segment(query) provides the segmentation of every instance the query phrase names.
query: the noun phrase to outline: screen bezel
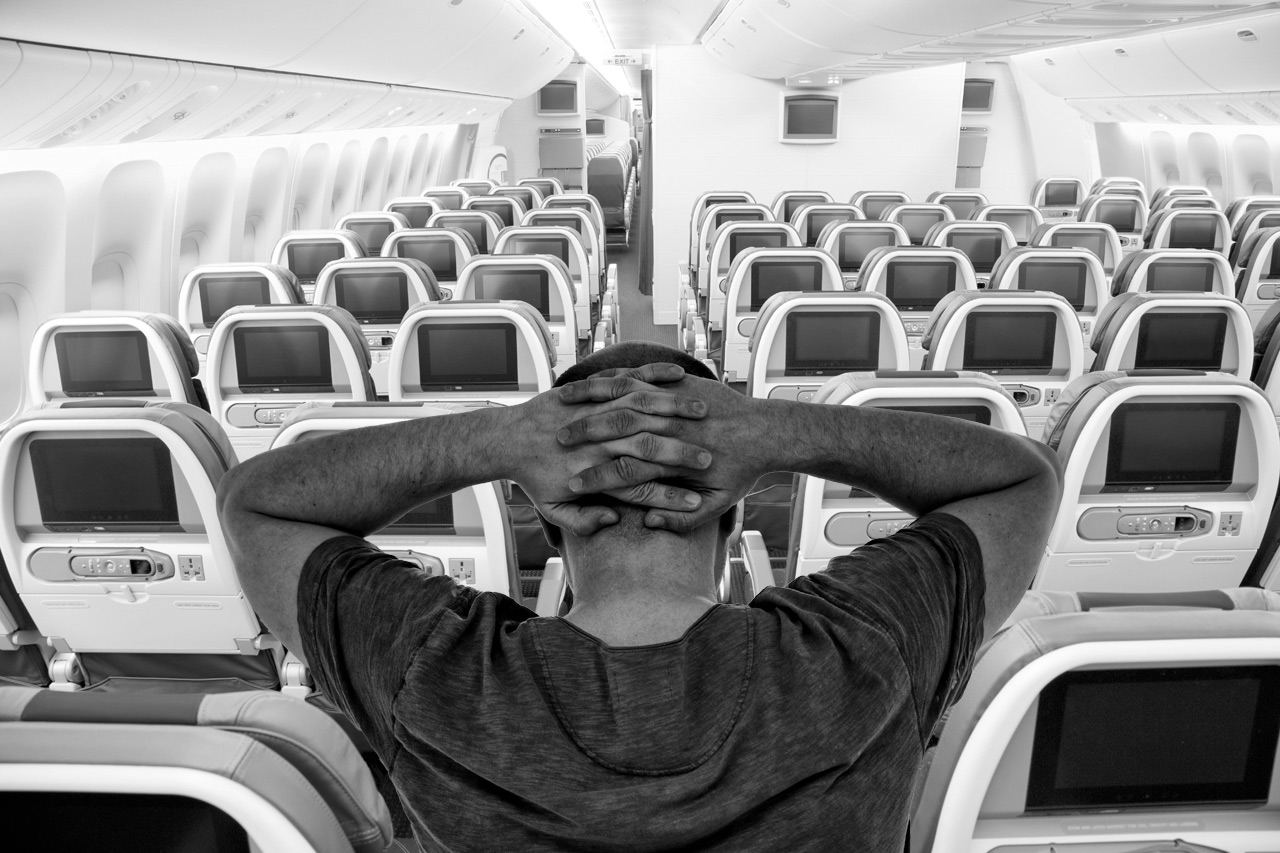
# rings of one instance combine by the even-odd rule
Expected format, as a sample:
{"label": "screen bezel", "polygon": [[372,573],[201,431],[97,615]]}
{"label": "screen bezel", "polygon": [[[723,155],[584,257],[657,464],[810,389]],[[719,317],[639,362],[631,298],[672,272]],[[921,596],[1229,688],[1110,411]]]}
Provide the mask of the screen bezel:
{"label": "screen bezel", "polygon": [[[424,323],[417,328],[416,339],[418,350],[419,386],[422,391],[519,391],[519,378],[516,339],[516,328],[512,323],[502,322],[480,323]],[[492,374],[468,374],[464,373],[448,374],[442,379],[431,372],[429,337],[436,331],[456,332],[465,331],[502,331],[506,350],[504,375],[496,380]]]}
{"label": "screen bezel", "polygon": [[[180,517],[173,474],[172,456],[162,439],[153,436],[102,438],[85,437],[63,438],[33,438],[26,448],[30,459],[42,524],[52,532],[81,532],[92,529],[141,531],[146,530],[162,531],[171,530],[179,525]],[[56,445],[70,442],[85,446],[101,447],[105,451],[120,452],[121,443],[150,447],[159,477],[160,509],[150,512],[134,512],[125,517],[108,518],[111,515],[126,515],[119,512],[101,512],[77,518],[73,514],[55,509],[50,455],[56,452]],[[94,472],[86,472],[86,476],[94,476]]]}
{"label": "screen bezel", "polygon": [[[757,261],[751,265],[749,280],[749,297],[748,312],[759,312],[768,298],[779,293],[802,292],[800,293],[818,292],[822,291],[823,277],[823,265],[820,260],[814,259],[791,260],[774,259]],[[760,298],[760,277],[763,270],[782,266],[796,267],[800,266],[814,271],[815,287],[811,288],[782,290],[771,293],[763,299]]]}
{"label": "screen bezel", "polygon": [[[1127,402],[1120,405],[1111,416],[1104,486],[1103,493],[1146,492],[1226,491],[1234,480],[1234,465],[1239,436],[1240,406],[1233,402]],[[1224,438],[1216,471],[1171,472],[1163,476],[1141,477],[1120,472],[1120,454],[1128,426],[1125,417],[1139,407],[1152,412],[1168,412],[1170,424],[1176,422],[1179,414],[1184,414],[1189,410],[1209,410],[1224,411],[1227,416]]]}
{"label": "screen bezel", "polygon": [[[538,90],[536,101],[536,114],[542,116],[560,116],[575,115],[579,113],[578,81],[571,80],[557,79],[548,82]],[[572,107],[554,106],[547,106],[545,102],[549,90],[554,90],[558,92],[568,91],[572,93]]]}
{"label": "screen bezel", "polygon": [[[960,251],[968,257],[976,274],[990,274],[1003,254],[1005,248],[1002,234],[998,232],[992,233],[967,233],[957,230],[947,234],[948,246]],[[994,241],[995,252],[989,264],[979,265],[973,258],[969,250],[956,243],[957,240],[968,241],[974,243],[978,241]]]}
{"label": "screen bezel", "polygon": [[[1051,180],[1046,182],[1044,189],[1044,207],[1073,207],[1080,205],[1080,188],[1078,184],[1072,181],[1055,181]],[[1068,202],[1051,200],[1051,189],[1056,189],[1063,186],[1070,187],[1071,193],[1072,201]]]}
{"label": "screen bezel", "polygon": [[[456,281],[458,269],[457,258],[457,244],[449,237],[438,238],[424,237],[406,237],[397,241],[396,246],[397,257],[416,260],[428,266],[435,275],[437,281]],[[415,246],[445,247],[450,262],[444,270],[438,268],[422,256],[406,252],[406,248],[411,248]]]}
{"label": "screen bezel", "polygon": [[[568,265],[570,261],[570,252],[569,239],[565,237],[554,235],[533,237],[516,234],[511,236],[509,242],[505,244],[510,250],[509,254],[530,255],[549,255],[558,259]],[[559,247],[559,252],[530,251],[525,245],[531,242],[538,243],[554,243]]]}
{"label": "screen bezel", "polygon": [[[1099,202],[1095,210],[1095,220],[1103,224],[1109,225],[1119,233],[1136,233],[1138,226],[1138,216],[1137,207],[1140,202],[1130,199],[1111,198]],[[1122,227],[1104,217],[1104,210],[1112,210],[1127,210],[1126,227]]]}
{"label": "screen bezel", "polygon": [[[1040,375],[1047,374],[1053,369],[1058,325],[1058,317],[1054,311],[971,311],[966,318],[963,369],[993,374]],[[1005,319],[1013,317],[1037,319],[1048,324],[1048,334],[1042,337],[1040,354],[1034,363],[1027,363],[1026,360],[1001,357],[982,359],[974,355],[977,327],[982,320]]]}
{"label": "screen bezel", "polygon": [[[344,244],[336,240],[300,240],[287,243],[286,248],[287,268],[294,273],[300,281],[307,282],[315,281],[326,266],[330,263],[345,259],[347,250]],[[341,252],[338,257],[327,260],[316,269],[314,276],[301,274],[295,267],[295,254],[298,249],[316,249],[335,247]]]}
{"label": "screen bezel", "polygon": [[[728,251],[728,259],[731,263],[741,251],[751,248],[785,248],[787,244],[787,236],[784,232],[772,231],[734,231],[728,235],[727,245]],[[764,246],[754,243],[744,246],[740,244],[745,240],[756,240],[766,238],[779,242],[777,246]]]}
{"label": "screen bezel", "polygon": [[531,274],[539,276],[541,289],[539,302],[530,302],[526,300],[515,300],[531,305],[548,323],[554,319],[551,315],[551,284],[549,271],[541,267],[515,270],[478,267],[473,272],[473,288],[476,299],[511,299],[507,297],[486,294],[487,285],[486,280],[489,276]]}
{"label": "screen bezel", "polygon": [[[100,395],[105,396],[128,395],[151,395],[155,392],[148,345],[145,334],[140,330],[81,330],[66,329],[55,332],[53,337],[61,385],[64,393],[71,395]],[[137,380],[128,380],[120,378],[90,381],[73,378],[70,361],[67,352],[68,341],[70,337],[83,338],[129,338],[135,343],[140,375]]]}
{"label": "screen bezel", "polygon": [[[955,291],[958,284],[957,277],[957,267],[954,261],[915,261],[899,260],[888,264],[885,276],[885,294],[899,311],[926,312],[932,311],[946,294]],[[935,300],[927,304],[920,300],[899,300],[895,294],[899,269],[906,266],[923,267],[941,267],[947,269],[947,290]]]}
{"label": "screen bezel", "polygon": [[[321,393],[334,391],[330,351],[329,330],[323,326],[289,326],[285,327],[240,325],[232,330],[233,346],[236,358],[237,384],[241,392],[248,394],[271,393]],[[247,361],[244,357],[247,336],[275,334],[283,331],[287,333],[305,332],[315,337],[319,345],[320,372],[311,376],[299,377],[265,377],[249,375]]]}
{"label": "screen bezel", "polygon": [[[1218,247],[1217,221],[1214,217],[1194,215],[1173,216],[1169,224],[1168,248],[1175,249],[1194,249],[1204,251],[1215,251]],[[1180,232],[1188,228],[1199,228],[1208,225],[1209,237],[1209,245],[1184,246],[1177,243]]]}
{"label": "screen bezel", "polygon": [[[1078,312],[1085,310],[1088,304],[1088,270],[1085,264],[1074,262],[1066,262],[1047,260],[1027,260],[1018,266],[1018,290],[1050,293],[1054,293],[1066,299],[1073,309]],[[1075,300],[1056,290],[1026,286],[1028,275],[1048,268],[1073,270],[1077,280],[1075,284],[1078,289],[1079,299]]]}
{"label": "screen bezel", "polygon": [[[407,273],[397,270],[375,271],[353,270],[345,270],[335,273],[332,284],[336,304],[349,312],[362,325],[397,325],[401,323],[410,305],[410,290]],[[399,297],[398,313],[394,314],[387,313],[357,312],[345,304],[348,286],[355,283],[351,279],[367,279],[386,276],[392,276],[399,280],[397,290]]]}
{"label": "screen bezel", "polygon": [[[874,371],[879,369],[880,347],[881,315],[873,311],[847,311],[798,310],[787,313],[785,325],[786,342],[784,360],[784,376],[832,376],[855,371]],[[869,329],[864,330],[870,358],[863,362],[848,362],[837,365],[834,360],[804,360],[797,357],[797,344],[804,330],[799,328],[802,320],[815,318],[824,320],[843,319],[851,323],[869,322]]]}
{"label": "screen bezel", "polygon": [[[781,141],[785,143],[833,143],[838,141],[840,121],[839,96],[835,94],[806,93],[804,94],[784,95],[782,105],[781,130]],[[829,111],[829,121],[824,129],[818,132],[808,132],[804,133],[792,130],[794,119],[793,108],[821,106]]]}
{"label": "screen bezel", "polygon": [[[1210,293],[1215,292],[1213,287],[1216,271],[1214,263],[1197,259],[1192,263],[1170,260],[1154,260],[1149,263],[1145,272],[1146,288],[1147,292],[1158,293]],[[1206,286],[1202,289],[1171,288],[1163,287],[1152,287],[1153,283],[1157,281],[1161,273],[1168,270],[1194,270],[1203,274],[1203,279]]]}
{"label": "screen bezel", "polygon": [[[243,305],[257,305],[270,304],[270,283],[265,276],[255,274],[251,276],[242,276],[212,275],[200,277],[197,281],[201,312],[201,318],[204,328],[212,328],[225,312],[231,308]],[[248,285],[255,284],[259,287],[259,301],[253,302],[238,302],[219,313],[217,317],[210,319],[211,313],[209,309],[209,295],[210,285],[214,283],[222,284],[229,282]]]}
{"label": "screen bezel", "polygon": [[[1150,312],[1140,317],[1135,349],[1135,369],[1153,369],[1157,370],[1176,369],[1218,371],[1222,369],[1222,360],[1224,353],[1228,317],[1225,313],[1217,312],[1210,313],[1206,312]],[[1150,342],[1151,329],[1152,325],[1171,318],[1187,318],[1185,317],[1212,318],[1214,322],[1212,346],[1217,355],[1215,364],[1191,364],[1168,361],[1152,363],[1144,358],[1145,351]]]}
{"label": "screen bezel", "polygon": [[[893,247],[898,245],[895,233],[891,230],[886,228],[866,229],[855,229],[851,228],[838,232],[838,244],[836,248],[836,256],[837,264],[843,273],[859,273],[868,254],[876,248]],[[883,238],[888,241],[875,246],[863,253],[862,260],[855,267],[846,263],[846,254],[847,240],[854,238]]]}

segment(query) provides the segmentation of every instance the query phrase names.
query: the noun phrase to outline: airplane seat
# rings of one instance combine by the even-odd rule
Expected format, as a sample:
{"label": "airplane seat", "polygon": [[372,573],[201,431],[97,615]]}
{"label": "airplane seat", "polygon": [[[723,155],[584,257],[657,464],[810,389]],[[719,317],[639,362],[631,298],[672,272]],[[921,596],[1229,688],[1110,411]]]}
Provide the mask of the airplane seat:
{"label": "airplane seat", "polygon": [[518,180],[516,186],[525,186],[534,188],[540,193],[544,200],[552,195],[563,194],[565,191],[563,184],[558,178],[552,177],[537,177],[533,178],[526,178]]}
{"label": "airplane seat", "polygon": [[1058,177],[1040,178],[1034,187],[1029,201],[1030,205],[1038,209],[1046,222],[1069,222],[1077,219],[1080,207],[1087,195],[1083,182],[1075,177]]}
{"label": "airplane seat", "polygon": [[909,853],[1024,851],[1189,851],[1273,849],[1280,840],[1275,752],[1280,715],[1276,662],[1280,662],[1280,595],[1256,589],[1222,589],[1179,595],[1119,595],[1032,592],[1023,599],[1029,618],[1009,623],[979,653],[963,693],[949,712],[918,789],[918,806],[911,821]]}
{"label": "airplane seat", "polygon": [[[956,417],[1027,435],[1026,427],[1017,404],[992,376],[966,371],[881,371],[873,373],[849,373],[828,379],[811,401],[816,404],[881,406]],[[801,475],[797,479],[785,573],[777,582],[782,586],[800,576],[824,569],[831,558],[844,555],[864,543],[891,535],[913,520],[910,515],[856,487]]]}
{"label": "airplane seat", "polygon": [[1248,315],[1240,304],[1232,298],[1213,293],[1174,293],[1126,292],[1112,299],[1098,316],[1091,345],[1096,354],[1094,369],[1106,371],[1123,370],[1198,370],[1227,373],[1247,377],[1253,370],[1254,338]]}
{"label": "airplane seat", "polygon": [[791,222],[794,215],[799,208],[807,204],[824,203],[833,203],[833,197],[828,191],[796,190],[794,191],[781,191],[774,199],[770,206],[775,220],[782,222]]}
{"label": "airplane seat", "polygon": [[1018,247],[1011,228],[1003,223],[992,221],[981,222],[971,221],[944,221],[932,226],[925,235],[923,245],[957,248],[969,258],[974,269],[978,289],[987,289],[990,275],[1001,255]]}
{"label": "airplane seat", "polygon": [[197,376],[202,374],[212,328],[228,307],[245,304],[303,304],[308,300],[296,276],[285,267],[271,264],[241,263],[199,265],[186,275],[179,290],[177,320],[195,346],[200,366]]}
{"label": "airplane seat", "polygon": [[976,211],[990,204],[987,196],[981,192],[956,190],[941,190],[930,193],[926,199],[927,203],[941,204],[950,208],[957,220],[967,220],[973,218]]}
{"label": "airplane seat", "polygon": [[[1244,196],[1231,201],[1224,210],[1232,229],[1232,238],[1236,243],[1241,239],[1250,227],[1250,223],[1256,221],[1256,217],[1280,211],[1280,196]],[[1273,227],[1276,223],[1271,221],[1268,225],[1251,227]]]}
{"label": "airplane seat", "polygon": [[911,199],[905,192],[897,191],[873,190],[862,190],[854,193],[849,199],[849,203],[858,207],[868,220],[884,220],[884,213],[894,205],[911,203]]}
{"label": "airplane seat", "polygon": [[600,250],[603,240],[590,213],[583,209],[571,207],[554,207],[531,210],[521,220],[521,226],[558,227],[571,228],[579,234],[587,254],[589,279],[597,284],[596,290],[601,290],[608,277],[608,270],[615,268],[615,265],[606,265]]}
{"label": "airplane seat", "polygon": [[351,259],[329,263],[321,273],[316,285],[315,303],[334,305],[347,311],[359,323],[370,352],[370,373],[378,394],[386,395],[388,386],[388,363],[392,344],[409,306],[423,302],[437,302],[445,299],[431,269],[421,261],[393,256],[389,257]]}
{"label": "airplane seat", "polygon": [[1241,267],[1236,277],[1234,293],[1247,310],[1255,325],[1260,324],[1263,317],[1280,297],[1280,227],[1254,231],[1246,240],[1241,255]]}
{"label": "airplane seat", "polygon": [[575,307],[577,302],[574,286],[567,267],[558,258],[542,255],[507,255],[475,257],[459,274],[458,293],[461,300],[517,300],[531,305],[542,317],[550,331],[558,372],[576,363],[580,356],[593,351],[595,329],[578,327]]}
{"label": "airplane seat", "polygon": [[1173,292],[1214,293],[1235,298],[1235,284],[1229,264],[1221,253],[1205,250],[1165,248],[1137,250],[1127,255],[1118,266],[1112,279],[1111,293],[1114,297],[1127,292]]}
{"label": "airplane seat", "polygon": [[596,248],[601,259],[606,256],[606,232],[604,212],[598,200],[592,195],[585,193],[560,193],[544,199],[541,210],[580,210],[588,214],[595,228],[598,244]]}
{"label": "airplane seat", "polygon": [[1008,226],[1012,232],[1018,247],[1029,246],[1033,235],[1045,222],[1045,218],[1040,209],[1032,205],[996,204],[986,204],[976,209],[969,218],[979,222],[999,222]]}
{"label": "airplane seat", "polygon": [[818,238],[817,247],[829,252],[834,256],[841,270],[846,288],[851,290],[857,287],[862,267],[868,254],[875,248],[910,246],[910,239],[901,225],[877,220],[856,220],[852,221],[834,221],[824,227]]}
{"label": "airplane seat", "polygon": [[389,398],[393,402],[422,401],[457,404],[467,407],[494,405],[517,405],[552,387],[557,359],[551,331],[537,309],[522,300],[462,300],[443,303],[427,303],[413,306],[407,314],[391,353]]}
{"label": "airplane seat", "polygon": [[921,343],[927,351],[922,364],[923,370],[972,371],[984,373],[996,379],[1018,405],[1029,434],[1038,434],[1062,391],[1073,380],[1084,373],[1084,346],[1077,316],[1069,301],[1057,294],[1005,289],[985,291],[954,291],[946,295],[933,310]]}
{"label": "airplane seat", "polygon": [[461,210],[466,200],[472,195],[467,189],[455,186],[449,187],[434,187],[426,189],[421,193],[421,197],[432,200],[443,210]]}
{"label": "airplane seat", "polygon": [[1280,335],[1275,334],[1280,325],[1280,301],[1273,304],[1262,317],[1254,331],[1254,357],[1250,379],[1262,389],[1277,410],[1277,422],[1280,427],[1280,372],[1275,369],[1277,358],[1280,358]]}
{"label": "airplane seat", "polygon": [[271,264],[285,267],[295,275],[304,294],[304,302],[309,302],[313,298],[315,282],[324,266],[330,261],[367,256],[366,247],[358,234],[354,231],[339,229],[299,230],[288,232],[277,241],[271,256]]}
{"label": "airplane seat", "polygon": [[334,227],[339,230],[347,230],[356,232],[365,248],[365,255],[369,257],[381,257],[383,244],[388,236],[395,231],[411,227],[408,218],[403,214],[385,210],[383,211],[365,211],[348,213],[339,218]]}
{"label": "airplane seat", "polygon": [[1246,257],[1244,247],[1257,231],[1280,227],[1280,208],[1256,211],[1241,219],[1233,231],[1231,252],[1228,257],[1237,273],[1244,266]]}
{"label": "airplane seat", "polygon": [[88,398],[108,398],[114,400],[174,400],[210,410],[205,391],[197,377],[201,366],[194,344],[177,320],[165,314],[141,312],[84,311],[53,316],[38,326],[31,345],[28,372],[28,407],[38,407],[50,402]]}
{"label": "airplane seat", "polygon": [[689,253],[688,262],[690,271],[696,271],[698,264],[699,245],[698,243],[699,231],[706,208],[714,205],[730,203],[737,203],[756,204],[756,199],[752,193],[744,191],[712,191],[703,193],[696,199],[691,212],[689,222]]}
{"label": "airplane seat", "polygon": [[504,226],[500,217],[492,211],[479,209],[446,209],[431,216],[426,226],[430,228],[454,228],[467,233],[475,243],[475,251],[477,255],[486,255],[490,253],[499,233]]}
{"label": "airplane seat", "polygon": [[1050,222],[1036,229],[1029,243],[1029,247],[1082,248],[1089,250],[1100,260],[1109,285],[1116,268],[1122,260],[1123,252],[1118,234],[1113,227],[1105,223],[1075,222],[1064,223]]}
{"label": "airplane seat", "polygon": [[1108,224],[1115,229],[1121,245],[1122,252],[1127,253],[1144,249],[1142,236],[1146,228],[1147,218],[1147,205],[1143,196],[1110,194],[1112,195],[1091,195],[1082,203],[1078,216],[1078,222],[1096,222]]}
{"label": "airplane seat", "polygon": [[[597,280],[592,279],[585,243],[580,233],[574,229],[562,226],[529,226],[521,225],[503,229],[494,247],[493,255],[547,255],[557,258],[567,266],[575,291],[575,309],[579,331],[596,328],[601,316],[600,293]],[[616,336],[616,329],[610,327],[606,335]]]}
{"label": "airplane seat", "polygon": [[1094,371],[1067,386],[1044,428],[1044,441],[1062,459],[1064,494],[1032,589],[1111,592],[1166,592],[1239,585],[1259,545],[1275,498],[1277,482],[1264,474],[1280,465],[1280,439],[1271,405],[1259,388],[1247,380],[1226,374],[1172,370]]}
{"label": "airplane seat", "polygon": [[[410,196],[393,198],[384,204],[384,210],[404,217],[406,223],[402,228],[415,229],[425,227],[431,215],[443,209],[436,201],[428,198]],[[385,244],[386,236],[383,240],[380,246]]]}
{"label": "airplane seat", "polygon": [[312,853],[370,853],[417,848],[411,839],[395,840],[390,813],[365,762],[340,727],[323,713],[287,697],[262,692],[146,697],[84,693],[70,694],[19,687],[0,687],[0,799],[32,821],[48,849],[131,850],[146,853],[174,850],[285,850]]}
{"label": "airplane seat", "polygon": [[1166,197],[1158,202],[1152,201],[1151,216],[1153,217],[1167,210],[1180,209],[1195,209],[1217,211],[1222,212],[1222,205],[1212,196],[1179,195]]}
{"label": "airplane seat", "polygon": [[857,284],[859,290],[885,294],[900,312],[908,339],[911,369],[921,369],[925,352],[921,345],[930,314],[944,296],[955,290],[977,290],[976,276],[968,257],[958,249],[946,247],[905,246],[876,248],[866,255]]}
{"label": "airplane seat", "polygon": [[607,235],[613,235],[612,244],[624,247],[628,245],[635,189],[630,145],[624,141],[617,141],[603,147],[601,151],[589,159],[586,170],[587,192],[600,204]]}
{"label": "airplane seat", "polygon": [[[690,269],[696,273],[692,280],[697,283],[697,291],[705,308],[710,293],[712,272],[711,267],[713,242],[716,234],[724,225],[734,222],[774,222],[771,210],[763,204],[745,203],[724,203],[709,206],[703,211],[696,230],[696,248],[695,259]],[[715,318],[708,317],[709,322]]]}
{"label": "airplane seat", "polygon": [[497,187],[497,183],[493,180],[481,178],[460,178],[450,182],[450,186],[466,190],[471,197],[482,196],[488,195]]}
{"label": "airplane seat", "polygon": [[762,221],[757,222],[729,221],[716,229],[712,238],[707,265],[708,274],[698,281],[706,283],[706,290],[701,293],[707,308],[702,313],[714,340],[719,337],[727,289],[727,276],[733,262],[740,253],[750,248],[769,248],[800,247],[804,245],[798,230],[789,223]]}
{"label": "airplane seat", "polygon": [[719,374],[724,382],[747,384],[750,361],[749,342],[756,326],[759,314],[770,297],[787,292],[843,291],[843,282],[839,269],[831,255],[821,249],[800,247],[752,248],[743,250],[734,260],[727,275],[722,330],[722,349]]}
{"label": "airplane seat", "polygon": [[933,227],[941,223],[956,221],[950,208],[940,204],[905,203],[891,206],[880,216],[883,221],[899,223],[907,232],[912,245],[917,246],[925,245],[926,238]]}
{"label": "airplane seat", "polygon": [[1226,256],[1230,250],[1230,227],[1224,214],[1216,210],[1169,208],[1151,214],[1143,236],[1144,249],[1170,248],[1175,249],[1196,249],[1218,252]]}
{"label": "airplane seat", "polygon": [[15,419],[0,438],[0,552],[8,571],[5,578],[54,654],[48,666],[53,689],[143,693],[216,692],[279,687],[278,644],[260,624],[242,590],[216,513],[216,487],[237,458],[227,436],[209,413],[185,403],[89,400],[29,411]]}
{"label": "airplane seat", "polygon": [[811,247],[816,246],[824,229],[831,223],[861,221],[867,219],[859,207],[849,204],[839,204],[828,202],[811,202],[799,206],[787,220],[796,230],[804,246]]}
{"label": "airplane seat", "polygon": [[1154,211],[1156,207],[1173,198],[1208,199],[1217,203],[1207,187],[1190,185],[1167,185],[1155,189],[1150,195],[1150,207]]}
{"label": "airplane seat", "polygon": [[526,211],[524,204],[516,197],[486,195],[471,196],[463,205],[463,210],[482,210],[489,211],[497,215],[504,228],[519,224]]}
{"label": "airplane seat", "polygon": [[1103,194],[1109,192],[1121,191],[1132,194],[1136,197],[1140,195],[1146,202],[1147,198],[1145,182],[1140,179],[1122,176],[1104,176],[1095,180],[1089,191],[1089,195]]}
{"label": "airplane seat", "polygon": [[992,272],[987,292],[1000,290],[1037,291],[1055,293],[1065,298],[1075,311],[1086,349],[1084,353],[1085,369],[1089,369],[1093,359],[1092,350],[1088,348],[1099,311],[1110,299],[1109,284],[1098,256],[1088,249],[1027,247],[1015,249],[1001,256]]}
{"label": "airplane seat", "polygon": [[384,257],[410,259],[422,262],[431,270],[442,299],[452,299],[456,285],[458,273],[477,253],[474,239],[465,230],[449,227],[406,229],[392,233],[384,245]]}
{"label": "airplane seat", "polygon": [[513,198],[521,202],[526,212],[541,207],[545,197],[538,189],[532,186],[518,186],[501,186],[494,189],[490,194],[494,196]]}
{"label": "airplane seat", "polygon": [[241,460],[265,451],[288,413],[302,403],[316,399],[347,399],[367,401],[376,399],[376,390],[370,371],[371,359],[368,341],[358,322],[349,312],[335,305],[273,306],[239,306],[228,310],[213,331],[207,364],[208,392],[213,414],[227,434]]}

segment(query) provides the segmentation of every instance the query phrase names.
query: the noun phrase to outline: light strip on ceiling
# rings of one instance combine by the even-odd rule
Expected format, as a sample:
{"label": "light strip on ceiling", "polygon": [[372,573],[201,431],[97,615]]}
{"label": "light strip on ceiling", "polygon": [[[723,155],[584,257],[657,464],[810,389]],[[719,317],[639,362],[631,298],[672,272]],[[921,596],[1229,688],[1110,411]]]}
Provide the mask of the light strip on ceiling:
{"label": "light strip on ceiling", "polygon": [[605,64],[604,60],[617,52],[595,0],[523,0],[524,4],[541,17],[566,41],[574,48],[575,52],[596,69],[609,84],[622,95],[637,96],[621,67]]}

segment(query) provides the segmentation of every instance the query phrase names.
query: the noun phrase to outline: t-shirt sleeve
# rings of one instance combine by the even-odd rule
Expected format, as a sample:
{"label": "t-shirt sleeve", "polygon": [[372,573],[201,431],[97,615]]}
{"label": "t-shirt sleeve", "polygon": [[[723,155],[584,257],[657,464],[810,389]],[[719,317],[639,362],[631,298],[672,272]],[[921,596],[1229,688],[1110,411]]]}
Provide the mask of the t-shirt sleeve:
{"label": "t-shirt sleeve", "polygon": [[477,593],[444,577],[428,575],[419,568],[380,551],[363,539],[347,536],[326,540],[311,553],[302,570],[298,590],[298,620],[304,654],[316,686],[360,728],[386,762],[394,761],[393,705],[412,660],[447,608],[464,607]]}
{"label": "t-shirt sleeve", "polygon": [[[922,743],[926,741],[943,712],[958,698],[968,680],[983,633],[985,584],[980,546],[971,529],[956,517],[937,512],[923,517],[890,538],[873,541],[846,556],[831,559],[827,569],[798,579],[791,588],[815,594],[851,618],[847,623],[850,643],[856,643],[856,625],[869,623],[887,634],[898,648],[910,678]],[[832,629],[838,636],[843,628],[838,621]]]}

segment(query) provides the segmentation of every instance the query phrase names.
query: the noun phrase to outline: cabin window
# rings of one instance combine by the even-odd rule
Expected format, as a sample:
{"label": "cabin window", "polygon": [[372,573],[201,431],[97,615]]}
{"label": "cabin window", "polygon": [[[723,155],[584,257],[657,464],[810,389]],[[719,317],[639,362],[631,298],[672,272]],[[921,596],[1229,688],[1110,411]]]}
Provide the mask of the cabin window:
{"label": "cabin window", "polygon": [[181,281],[196,267],[201,264],[202,248],[206,236],[200,232],[190,232],[182,237],[180,244],[177,280]]}

